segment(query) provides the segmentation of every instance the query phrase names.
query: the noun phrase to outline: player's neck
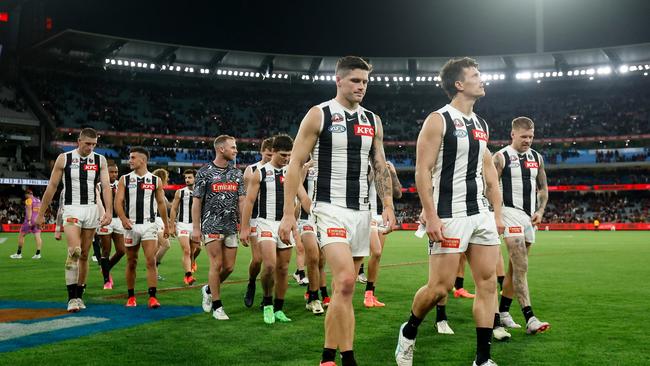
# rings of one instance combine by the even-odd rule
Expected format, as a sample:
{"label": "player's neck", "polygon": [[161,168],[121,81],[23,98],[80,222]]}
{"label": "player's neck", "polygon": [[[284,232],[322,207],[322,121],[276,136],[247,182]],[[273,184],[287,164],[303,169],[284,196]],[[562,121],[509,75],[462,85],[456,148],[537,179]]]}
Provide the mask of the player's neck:
{"label": "player's neck", "polygon": [[473,107],[476,101],[475,99],[471,99],[464,96],[463,94],[459,93],[454,97],[450,103],[450,105],[459,111],[466,116],[471,116],[473,112]]}
{"label": "player's neck", "polygon": [[77,148],[76,151],[78,154],[79,155],[83,158],[87,157],[92,154],[92,150],[89,154],[84,155],[84,153],[83,155],[79,148]]}
{"label": "player's neck", "polygon": [[227,168],[228,166],[228,160],[223,157],[224,156],[218,155],[217,155],[213,162],[214,165],[220,168]]}
{"label": "player's neck", "polygon": [[186,185],[186,186],[189,190],[193,190],[194,185]]}
{"label": "player's neck", "polygon": [[338,94],[335,98],[335,99],[341,106],[350,111],[355,111],[359,108],[359,103],[353,102],[351,102],[345,98],[339,95]]}
{"label": "player's neck", "polygon": [[519,147],[519,148],[512,144],[510,146],[516,151],[519,153],[526,153],[529,149],[530,148]]}
{"label": "player's neck", "polygon": [[137,175],[141,177],[147,174],[148,172],[148,168],[146,165],[143,167],[137,168],[132,171]]}

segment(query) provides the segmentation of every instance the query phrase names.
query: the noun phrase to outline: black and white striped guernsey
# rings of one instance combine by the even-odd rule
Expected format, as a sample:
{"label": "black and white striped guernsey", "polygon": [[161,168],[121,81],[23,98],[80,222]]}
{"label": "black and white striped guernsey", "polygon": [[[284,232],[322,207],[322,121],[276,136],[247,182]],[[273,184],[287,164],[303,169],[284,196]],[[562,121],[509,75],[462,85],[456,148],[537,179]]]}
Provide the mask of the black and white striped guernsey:
{"label": "black and white striped guernsey", "polygon": [[180,201],[177,215],[178,215],[178,223],[184,223],[188,224],[192,223],[192,217],[191,213],[193,201],[192,193],[193,195],[193,190],[186,186],[180,190]]}
{"label": "black and white striped guernsey", "polygon": [[489,135],[489,130],[486,121],[474,114],[469,117],[448,104],[435,112],[442,116],[443,122],[443,130],[442,143],[433,173],[433,196],[439,218],[451,218],[472,216],[489,210],[488,202],[484,195],[483,166],[483,157],[486,152]]}
{"label": "black and white striped guernsey", "polygon": [[360,106],[354,111],[348,110],[333,99],[317,106],[322,112],[322,119],[318,139],[313,151],[313,157],[317,174],[315,201],[329,203],[337,206],[360,210],[369,210],[367,168],[376,126],[376,115]]}
{"label": "black and white striped guernsey", "polygon": [[[256,197],[255,203],[254,201],[252,212],[251,219],[255,219],[258,217],[259,213],[259,202],[257,198]],[[264,165],[261,161],[256,162],[256,163],[251,165],[251,169],[255,177],[257,170],[263,166]]]}
{"label": "black and white striped guernsey", "polygon": [[[311,167],[308,171],[303,182],[303,186],[309,197],[313,200],[314,198],[315,185],[316,181],[317,173],[315,168]],[[300,217],[301,220],[309,220],[309,215],[301,206],[301,210]]]}
{"label": "black and white striped guernsey", "polygon": [[134,172],[125,175],[120,178],[123,182],[125,189],[125,212],[127,217],[136,224],[154,223],[157,212],[157,203],[155,197],[155,193],[159,178],[148,171],[144,176],[139,176]]}
{"label": "black and white striped guernsey", "polygon": [[280,221],[283,215],[284,193],[284,180],[285,168],[276,168],[269,162],[262,166],[256,176],[260,183],[258,196],[259,208],[258,218],[261,218],[272,221]]}
{"label": "black and white striped guernsey", "polygon": [[83,158],[76,149],[69,152],[65,153],[65,162],[63,175],[64,193],[64,197],[63,201],[64,205],[95,205],[97,200],[95,189],[96,185],[100,182],[101,161],[102,155],[93,153]]}
{"label": "black and white striped guernsey", "polygon": [[536,150],[531,149],[521,154],[510,145],[501,149],[496,153],[504,155],[504,165],[499,184],[502,193],[504,206],[519,209],[525,212],[528,216],[532,216],[536,209],[536,199],[537,177],[542,157]]}
{"label": "black and white striped guernsey", "polygon": [[[119,180],[115,180],[114,182],[110,184],[110,188],[112,193],[112,198],[114,201],[115,195],[116,197],[117,188]],[[97,182],[97,186],[102,204],[105,209],[106,205],[104,200],[102,187],[100,181],[98,184]],[[118,218],[115,208],[113,208],[113,212],[112,217],[114,218]]]}

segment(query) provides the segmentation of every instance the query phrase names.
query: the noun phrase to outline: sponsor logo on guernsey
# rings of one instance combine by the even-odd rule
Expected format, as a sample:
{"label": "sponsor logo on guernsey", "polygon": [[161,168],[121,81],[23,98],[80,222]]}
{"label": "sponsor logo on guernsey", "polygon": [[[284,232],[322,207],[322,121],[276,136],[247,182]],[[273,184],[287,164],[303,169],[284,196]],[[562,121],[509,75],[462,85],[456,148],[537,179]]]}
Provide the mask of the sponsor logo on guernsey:
{"label": "sponsor logo on guernsey", "polygon": [[367,123],[368,123],[368,120],[365,114],[366,113],[360,113],[360,118],[362,122]]}
{"label": "sponsor logo on guernsey", "polygon": [[519,234],[523,232],[523,231],[521,226],[517,226],[515,227],[509,227],[508,229],[509,233],[514,234]]}
{"label": "sponsor logo on guernsey", "polygon": [[233,192],[238,190],[238,183],[232,182],[227,182],[225,183],[216,183],[212,184],[212,191],[215,192]]}
{"label": "sponsor logo on guernsey", "polygon": [[331,118],[331,122],[335,123],[339,122],[343,122],[344,118],[340,113],[334,113]]}
{"label": "sponsor logo on guernsey", "polygon": [[332,125],[328,127],[328,131],[329,131],[332,133],[341,133],[346,132],[347,128],[343,125]]}
{"label": "sponsor logo on guernsey", "polygon": [[374,128],[371,126],[355,124],[354,127],[355,131],[355,135],[360,136],[365,136],[374,137],[375,133]]}
{"label": "sponsor logo on guernsey", "polygon": [[155,184],[149,183],[141,183],[140,188],[144,190],[155,190]]}
{"label": "sponsor logo on guernsey", "polygon": [[524,167],[528,169],[535,169],[539,168],[539,164],[535,161],[526,161]]}
{"label": "sponsor logo on guernsey", "polygon": [[444,248],[451,248],[456,249],[460,247],[460,239],[458,238],[443,238],[443,240],[441,242],[441,247]]}
{"label": "sponsor logo on guernsey", "polygon": [[271,238],[273,237],[273,233],[270,231],[262,231],[260,234],[261,237]]}
{"label": "sponsor logo on guernsey", "polygon": [[477,130],[475,129],[471,132],[473,132],[473,136],[475,140],[489,141],[488,140],[488,136],[486,132],[481,130]]}
{"label": "sponsor logo on guernsey", "polygon": [[518,157],[514,155],[511,155],[510,157],[510,161],[517,161],[518,159]]}
{"label": "sponsor logo on guernsey", "polygon": [[347,233],[345,228],[328,228],[327,231],[327,236],[330,237],[346,238],[347,237]]}
{"label": "sponsor logo on guernsey", "polygon": [[468,135],[467,131],[463,130],[455,130],[453,133],[455,137],[459,138],[463,138],[467,136]]}
{"label": "sponsor logo on guernsey", "polygon": [[98,170],[98,166],[95,164],[86,164],[83,166],[85,171],[96,171]]}

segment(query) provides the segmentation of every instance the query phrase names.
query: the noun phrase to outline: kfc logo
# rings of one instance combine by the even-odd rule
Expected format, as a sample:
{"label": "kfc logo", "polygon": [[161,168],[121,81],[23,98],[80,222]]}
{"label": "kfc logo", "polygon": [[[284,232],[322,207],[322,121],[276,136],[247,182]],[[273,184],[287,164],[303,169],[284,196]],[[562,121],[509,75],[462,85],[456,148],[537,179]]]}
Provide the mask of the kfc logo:
{"label": "kfc logo", "polygon": [[374,129],[372,126],[362,125],[356,124],[358,125],[354,125],[354,129],[355,135],[360,136],[365,136],[374,137],[375,133]]}
{"label": "kfc logo", "polygon": [[141,183],[140,186],[141,189],[146,190],[155,190],[156,186],[154,184],[150,183]]}
{"label": "kfc logo", "polygon": [[94,164],[93,165],[87,164],[84,165],[84,170],[87,171],[96,171],[98,170],[98,166]]}
{"label": "kfc logo", "polygon": [[530,169],[538,169],[539,167],[539,166],[538,162],[534,161],[526,161],[524,165],[525,168]]}
{"label": "kfc logo", "polygon": [[488,136],[486,132],[484,131],[478,130],[474,129],[476,130],[473,130],[473,136],[475,140],[489,141],[488,140]]}

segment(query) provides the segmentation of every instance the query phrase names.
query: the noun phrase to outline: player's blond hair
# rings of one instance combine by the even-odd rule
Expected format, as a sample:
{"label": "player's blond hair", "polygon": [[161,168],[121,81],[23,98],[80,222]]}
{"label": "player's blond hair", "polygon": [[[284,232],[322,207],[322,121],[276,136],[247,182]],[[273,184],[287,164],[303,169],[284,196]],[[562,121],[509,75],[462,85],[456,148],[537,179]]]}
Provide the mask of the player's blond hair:
{"label": "player's blond hair", "polygon": [[529,130],[534,128],[534,123],[531,118],[520,116],[512,120],[512,130],[518,129]]}

